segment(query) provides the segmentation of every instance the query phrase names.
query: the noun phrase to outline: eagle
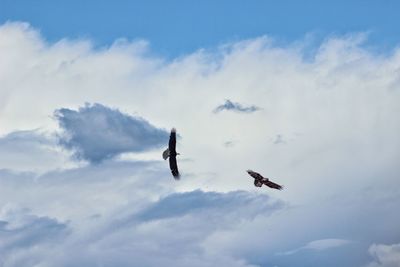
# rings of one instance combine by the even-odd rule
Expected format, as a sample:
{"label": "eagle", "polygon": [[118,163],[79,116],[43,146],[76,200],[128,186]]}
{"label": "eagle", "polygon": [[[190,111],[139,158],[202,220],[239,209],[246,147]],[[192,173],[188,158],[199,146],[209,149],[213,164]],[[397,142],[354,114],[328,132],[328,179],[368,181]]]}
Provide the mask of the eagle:
{"label": "eagle", "polygon": [[176,152],[176,129],[172,128],[169,139],[169,143],[168,147],[162,154],[163,159],[165,160],[169,157],[169,166],[172,174],[175,180],[179,180],[180,176],[177,164],[176,156],[180,154]]}
{"label": "eagle", "polygon": [[251,170],[247,170],[247,173],[255,179],[254,181],[254,185],[257,187],[261,187],[263,184],[271,188],[277,189],[278,190],[282,190],[283,188],[284,187],[271,181],[267,178],[265,178],[260,174]]}

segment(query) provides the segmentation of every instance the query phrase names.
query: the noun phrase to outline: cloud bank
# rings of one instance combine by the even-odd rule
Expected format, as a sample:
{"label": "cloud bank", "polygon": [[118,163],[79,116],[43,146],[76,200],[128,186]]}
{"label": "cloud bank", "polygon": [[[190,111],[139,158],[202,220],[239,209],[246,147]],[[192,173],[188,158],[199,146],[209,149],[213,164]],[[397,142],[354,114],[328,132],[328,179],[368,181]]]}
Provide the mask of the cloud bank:
{"label": "cloud bank", "polygon": [[[154,171],[155,166],[136,163],[110,162],[94,166],[89,165],[81,169],[49,173],[38,177],[28,175],[23,179],[11,173],[8,183],[3,180],[6,175],[2,172],[2,196],[8,196],[13,193],[13,185],[23,186],[28,193],[24,195],[24,202],[20,205],[35,205],[36,212],[69,218],[69,223],[65,224],[50,218],[34,215],[26,209],[16,209],[6,204],[0,214],[1,233],[0,250],[3,266],[39,265],[46,266],[77,266],[83,263],[90,266],[101,262],[103,266],[125,266],[140,265],[155,266],[165,263],[177,266],[212,266],[229,264],[233,266],[253,266],[242,259],[238,259],[228,253],[221,255],[214,254],[206,243],[207,239],[220,232],[233,231],[243,223],[253,220],[257,217],[268,217],[283,207],[281,202],[271,199],[265,195],[242,191],[226,193],[197,191],[169,194],[171,183],[156,183],[163,172]],[[9,196],[8,201],[18,200],[17,196]],[[119,170],[117,177],[110,177],[110,173],[116,175],[115,169]],[[96,196],[93,192],[103,192]]]}

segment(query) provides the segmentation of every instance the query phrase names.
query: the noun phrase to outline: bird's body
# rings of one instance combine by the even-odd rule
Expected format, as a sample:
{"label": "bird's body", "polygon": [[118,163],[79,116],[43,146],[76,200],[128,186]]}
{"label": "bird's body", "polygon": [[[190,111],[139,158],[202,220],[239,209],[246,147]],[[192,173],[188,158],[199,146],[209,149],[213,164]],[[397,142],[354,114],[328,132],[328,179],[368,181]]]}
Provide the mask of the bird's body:
{"label": "bird's body", "polygon": [[264,177],[260,174],[256,172],[249,170],[247,170],[247,173],[255,179],[254,181],[254,185],[257,187],[262,187],[263,184],[271,188],[273,188],[279,190],[283,189],[283,187],[282,186],[271,181],[267,178]]}
{"label": "bird's body", "polygon": [[179,153],[176,152],[176,132],[175,128],[172,128],[170,135],[168,149],[163,152],[163,157],[165,161],[168,157],[169,159],[169,164],[171,172],[173,176],[176,180],[180,180],[180,176],[177,164],[176,157]]}

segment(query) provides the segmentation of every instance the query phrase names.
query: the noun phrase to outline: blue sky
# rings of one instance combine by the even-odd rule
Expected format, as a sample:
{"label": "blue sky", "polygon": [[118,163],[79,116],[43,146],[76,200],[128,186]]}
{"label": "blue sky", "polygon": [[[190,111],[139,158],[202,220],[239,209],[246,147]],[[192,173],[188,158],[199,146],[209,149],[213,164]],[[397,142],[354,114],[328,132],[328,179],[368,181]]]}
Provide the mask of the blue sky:
{"label": "blue sky", "polygon": [[[199,267],[227,266],[234,267],[400,267],[400,184],[400,119],[400,42],[396,18],[400,3],[393,1],[333,1],[323,5],[318,1],[247,1],[246,7],[232,1],[191,1],[142,1],[0,1],[0,267],[40,266],[45,267],[101,266],[108,267],[154,266]],[[177,129],[177,159],[181,177],[179,181],[173,179],[167,162],[162,158],[172,126]],[[284,186],[282,191],[255,187],[253,178],[246,173],[249,168]]]}
{"label": "blue sky", "polygon": [[346,1],[319,1],[315,0],[297,1],[226,1],[179,1],[175,0],[161,1],[109,1],[105,0],[93,1],[60,1],[42,0],[33,2],[17,0],[1,0],[0,23],[8,21],[27,21],[41,30],[46,39],[53,41],[63,38],[90,38],[97,46],[108,45],[118,38],[126,38],[130,40],[141,38],[148,40],[154,52],[169,56],[175,56],[192,52],[201,48],[213,48],[218,44],[266,35],[272,36],[281,42],[285,43],[301,39],[307,34],[313,34],[318,43],[327,36],[358,32],[370,32],[369,43],[374,46],[394,47],[400,41],[397,12],[400,8],[400,2],[391,0],[385,1],[362,0]]}

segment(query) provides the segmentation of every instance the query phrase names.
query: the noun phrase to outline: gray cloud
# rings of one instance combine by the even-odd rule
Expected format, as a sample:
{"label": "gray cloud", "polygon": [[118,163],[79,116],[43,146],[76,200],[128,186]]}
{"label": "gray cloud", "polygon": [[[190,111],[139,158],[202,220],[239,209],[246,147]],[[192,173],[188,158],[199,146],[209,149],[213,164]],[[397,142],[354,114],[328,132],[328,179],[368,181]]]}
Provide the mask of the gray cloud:
{"label": "gray cloud", "polygon": [[246,107],[241,104],[237,102],[233,102],[227,99],[224,104],[220,105],[214,109],[214,113],[218,113],[224,110],[229,110],[238,112],[243,113],[251,113],[256,111],[260,109],[259,107],[252,105],[253,106],[248,106]]}
{"label": "gray cloud", "polygon": [[87,160],[93,163],[98,163],[106,159],[110,159],[124,152],[141,152],[165,145],[168,140],[168,132],[164,130],[157,128],[142,118],[132,116],[122,113],[118,110],[109,108],[100,104],[86,105],[77,111],[65,108],[60,109],[55,112],[55,116],[58,120],[60,126],[64,131],[60,136],[60,142],[64,147],[74,150],[77,158]]}
{"label": "gray cloud", "polygon": [[44,240],[53,239],[67,230],[67,226],[65,224],[61,223],[54,219],[47,217],[41,217],[31,214],[29,209],[24,208],[14,207],[4,206],[0,215],[0,235],[1,237],[0,246],[2,250],[14,247],[31,246]]}
{"label": "gray cloud", "polygon": [[30,253],[33,248],[38,249],[39,247],[43,247],[55,245],[57,242],[61,242],[69,233],[67,225],[56,220],[45,216],[38,216],[31,213],[29,209],[16,206],[16,205],[9,204],[4,206],[0,212],[0,266],[27,266],[35,264],[39,262],[40,258],[37,252],[32,254]]}
{"label": "gray cloud", "polygon": [[[245,191],[235,191],[226,193],[210,192],[204,192],[200,190],[189,192],[172,194],[160,200],[141,213],[139,217],[144,220],[152,220],[183,216],[187,214],[205,211],[209,213],[215,213],[217,217],[225,216],[229,213],[234,212],[239,216],[240,214],[247,213],[247,217],[251,214],[258,214],[278,209],[283,207],[283,203],[277,202],[271,202],[268,196],[264,195],[257,195],[251,194]],[[242,209],[243,205],[249,207],[243,210]],[[218,213],[223,213],[223,215]]]}

